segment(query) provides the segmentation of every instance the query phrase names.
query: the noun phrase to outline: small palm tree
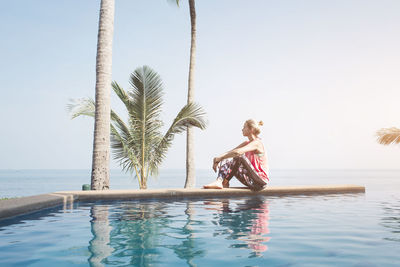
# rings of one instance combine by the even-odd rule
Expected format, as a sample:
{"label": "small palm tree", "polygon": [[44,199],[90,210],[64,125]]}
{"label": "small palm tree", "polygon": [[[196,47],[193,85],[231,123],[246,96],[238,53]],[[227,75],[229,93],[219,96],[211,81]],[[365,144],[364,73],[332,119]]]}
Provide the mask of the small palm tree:
{"label": "small palm tree", "polygon": [[[124,171],[129,171],[134,174],[138,179],[140,189],[146,189],[148,176],[158,175],[158,167],[166,156],[167,151],[170,146],[175,135],[186,131],[188,126],[193,126],[202,129],[206,128],[205,113],[200,105],[193,103],[189,103],[182,108],[164,135],[160,132],[163,124],[160,118],[163,102],[162,97],[163,86],[160,76],[153,70],[146,65],[135,70],[130,77],[130,85],[133,87],[127,92],[115,82],[112,83],[113,90],[126,107],[128,114],[128,121],[126,124],[118,114],[111,109],[111,122],[110,126],[111,142],[111,146],[113,150],[114,158],[118,160]],[[68,106],[72,119],[82,115],[94,117],[94,101],[89,98],[76,100],[71,102]]]}
{"label": "small palm tree", "polygon": [[377,133],[377,141],[381,144],[385,145],[394,144],[399,144],[400,142],[400,129],[393,127],[391,128],[384,128],[380,129]]}

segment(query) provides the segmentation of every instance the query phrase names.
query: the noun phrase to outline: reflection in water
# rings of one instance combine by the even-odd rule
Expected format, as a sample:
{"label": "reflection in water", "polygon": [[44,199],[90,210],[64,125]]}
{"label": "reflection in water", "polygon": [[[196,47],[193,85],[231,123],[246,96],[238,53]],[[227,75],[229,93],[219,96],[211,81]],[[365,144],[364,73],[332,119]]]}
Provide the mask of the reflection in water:
{"label": "reflection in water", "polygon": [[111,245],[115,250],[113,254],[114,258],[108,259],[108,263],[112,265],[147,266],[156,264],[162,262],[160,246],[162,242],[161,232],[167,227],[171,220],[168,215],[164,210],[166,205],[164,203],[152,202],[144,202],[140,203],[133,203],[121,204],[112,217]]}
{"label": "reflection in water", "polygon": [[[195,242],[195,236],[193,228],[194,220],[194,210],[193,203],[187,202],[185,212],[186,218],[184,226],[177,225],[176,217],[168,214],[168,204],[155,202],[136,202],[132,203],[122,203],[110,214],[111,228],[108,223],[108,215],[107,211],[103,209],[99,210],[99,206],[92,207],[92,232],[94,236],[90,244],[89,249],[92,255],[89,260],[91,266],[103,266],[102,263],[118,266],[122,265],[131,266],[148,266],[162,264],[165,262],[166,249],[174,253],[181,259],[185,260],[188,266],[196,266],[193,262],[194,258],[203,256],[206,253],[198,247],[198,242]],[[173,239],[172,244],[167,242],[170,233],[176,233],[185,238]]]}
{"label": "reflection in water", "polygon": [[[390,237],[385,237],[384,239],[386,240],[400,242],[400,201],[394,201],[390,202],[382,202],[384,214],[382,216],[382,225],[390,230]],[[394,204],[396,203],[397,205]]]}
{"label": "reflection in water", "polygon": [[104,205],[94,205],[91,209],[91,231],[93,235],[92,239],[89,243],[89,248],[90,256],[88,260],[90,265],[94,267],[104,266],[103,262],[113,251],[109,244],[110,242],[110,234],[111,228],[109,224],[108,215],[108,206]]}
{"label": "reflection in water", "polygon": [[195,222],[194,216],[195,212],[194,205],[191,201],[186,204],[185,214],[187,215],[187,221],[183,227],[180,231],[182,232],[183,236],[187,237],[179,244],[166,247],[172,248],[177,256],[182,259],[186,260],[187,266],[197,266],[194,262],[194,258],[201,257],[205,255],[205,251],[201,249],[199,245],[196,242],[196,238],[194,232],[194,220]]}
{"label": "reflection in water", "polygon": [[[122,266],[140,266],[163,265],[167,261],[173,264],[183,264],[172,257],[174,253],[180,260],[185,260],[187,266],[196,266],[195,261],[206,256],[207,242],[204,238],[205,228],[207,224],[204,220],[204,212],[197,216],[202,220],[196,220],[196,202],[187,201],[184,205],[178,203],[178,207],[185,207],[185,209],[171,210],[171,203],[165,202],[133,202],[121,203],[116,206],[111,204],[112,210],[106,205],[94,205],[91,209],[91,226],[93,237],[88,248],[91,254],[89,260],[90,266]],[[259,198],[249,198],[240,203],[235,199],[230,205],[229,200],[206,202],[206,208],[219,211],[205,216],[216,216],[214,223],[223,227],[217,227],[213,236],[220,235],[225,240],[235,240],[235,244],[230,246],[234,248],[244,248],[252,250],[249,257],[260,257],[267,248],[265,244],[270,238],[265,236],[269,232],[268,225],[268,204]],[[198,237],[196,233],[201,233]]]}
{"label": "reflection in water", "polygon": [[264,236],[270,232],[268,226],[269,216],[268,203],[257,197],[253,198],[246,199],[244,203],[238,205],[235,209],[231,209],[228,199],[219,201],[205,202],[207,206],[206,209],[214,209],[218,211],[217,220],[214,222],[225,228],[222,231],[218,230],[214,233],[214,236],[221,235],[226,235],[228,239],[239,240],[244,242],[242,243],[235,244],[231,247],[238,248],[247,248],[253,250],[249,257],[261,257],[263,252],[268,249],[264,242],[268,242],[271,238]]}

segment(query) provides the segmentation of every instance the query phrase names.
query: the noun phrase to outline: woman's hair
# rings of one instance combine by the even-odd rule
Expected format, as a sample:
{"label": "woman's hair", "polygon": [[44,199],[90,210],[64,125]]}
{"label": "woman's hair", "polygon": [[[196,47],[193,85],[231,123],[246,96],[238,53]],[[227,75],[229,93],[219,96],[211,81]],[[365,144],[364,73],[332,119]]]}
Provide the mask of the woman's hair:
{"label": "woman's hair", "polygon": [[257,122],[257,121],[253,119],[249,119],[245,122],[248,127],[252,130],[255,135],[259,135],[261,131],[260,128],[260,126],[263,126],[263,121],[261,121]]}

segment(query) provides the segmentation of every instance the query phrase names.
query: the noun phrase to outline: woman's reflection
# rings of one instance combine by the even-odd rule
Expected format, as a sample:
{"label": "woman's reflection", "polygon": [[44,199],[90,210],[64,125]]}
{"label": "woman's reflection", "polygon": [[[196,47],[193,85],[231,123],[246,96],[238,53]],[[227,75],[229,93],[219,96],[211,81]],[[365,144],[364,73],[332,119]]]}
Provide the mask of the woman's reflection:
{"label": "woman's reflection", "polygon": [[215,223],[225,227],[222,231],[216,231],[214,235],[227,235],[227,239],[231,239],[243,241],[243,243],[231,245],[235,248],[245,248],[253,250],[249,256],[250,257],[260,257],[268,248],[265,243],[269,241],[271,237],[264,236],[270,232],[268,226],[269,216],[268,203],[261,198],[257,197],[255,198],[247,198],[244,202],[239,204],[234,208],[230,207],[230,203],[228,199],[213,201],[205,201],[206,209],[213,209],[218,211],[217,220]]}

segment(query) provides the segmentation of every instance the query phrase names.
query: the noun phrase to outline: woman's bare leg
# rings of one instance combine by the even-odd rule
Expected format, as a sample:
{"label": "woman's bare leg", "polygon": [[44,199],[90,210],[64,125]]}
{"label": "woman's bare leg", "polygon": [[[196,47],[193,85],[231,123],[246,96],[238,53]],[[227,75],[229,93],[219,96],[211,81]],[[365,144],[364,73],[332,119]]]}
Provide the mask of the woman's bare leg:
{"label": "woman's bare leg", "polygon": [[223,188],[229,188],[229,181],[231,180],[225,179],[222,181],[222,184]]}
{"label": "woman's bare leg", "polygon": [[213,182],[204,186],[203,187],[203,188],[208,189],[217,189],[228,188],[229,186],[229,181],[233,176],[237,168],[239,161],[235,158],[231,160],[228,160],[223,164],[220,167],[218,173],[218,178]]}

